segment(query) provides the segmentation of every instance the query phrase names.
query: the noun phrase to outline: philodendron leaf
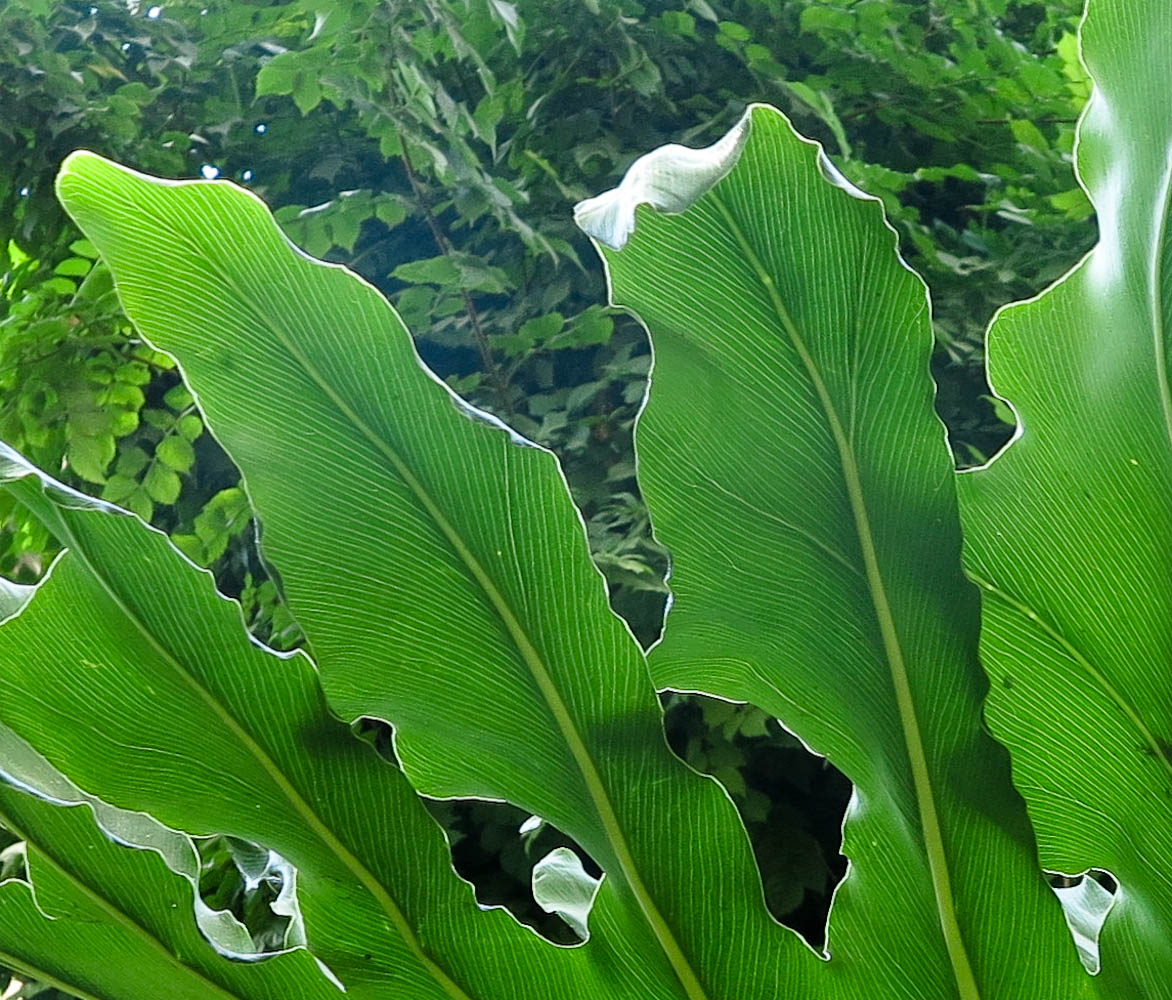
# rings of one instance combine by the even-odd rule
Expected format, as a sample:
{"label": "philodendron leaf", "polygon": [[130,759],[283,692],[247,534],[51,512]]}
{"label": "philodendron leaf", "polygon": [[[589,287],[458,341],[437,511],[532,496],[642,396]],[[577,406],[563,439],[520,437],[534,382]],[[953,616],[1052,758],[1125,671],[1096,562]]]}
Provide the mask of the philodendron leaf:
{"label": "philodendron leaf", "polygon": [[452,871],[446,841],[404,778],[326,710],[313,666],[304,655],[278,656],[249,640],[237,605],[217,595],[210,575],[191,564],[159,533],[127,514],[71,491],[34,471],[14,452],[0,445],[0,481],[67,547],[21,612],[0,628],[0,718],[78,785],[118,807],[146,811],[171,827],[196,835],[227,834],[271,848],[296,866],[308,946],[346,987],[348,996],[378,1000],[512,1000],[540,981],[544,996],[575,998],[592,989],[602,996],[639,997],[605,972],[614,963],[600,941],[580,949],[554,949],[500,910],[484,913]]}
{"label": "philodendron leaf", "polygon": [[640,478],[658,536],[671,551],[673,602],[663,640],[649,656],[657,684],[751,702],[775,715],[853,780],[857,793],[844,827],[844,846],[852,866],[835,899],[828,939],[831,956],[845,959],[836,997],[1071,998],[1091,993],[1056,899],[1043,879],[1023,805],[1012,786],[1006,754],[982,729],[976,592],[963,577],[951,458],[935,413],[928,365],[932,339],[924,285],[900,260],[880,206],[839,178],[817,145],[799,137],[779,111],[758,105],[723,140],[704,152],[668,146],[635,163],[620,188],[577,206],[578,223],[597,239],[607,263],[614,302],[635,310],[649,330],[655,354],[650,397],[637,429]]}
{"label": "philodendron leaf", "polygon": [[[377,291],[344,269],[307,259],[287,242],[258,198],[230,183],[158,181],[85,152],[69,157],[58,180],[59,195],[114,272],[122,302],[142,335],[177,358],[213,432],[239,466],[262,527],[263,543],[318,664],[330,703],[345,719],[372,715],[395,723],[397,750],[409,777],[425,794],[503,798],[541,816],[577,840],[606,872],[590,914],[590,941],[578,951],[613,948],[609,964],[634,995],[695,1000],[774,996],[808,980],[823,964],[799,939],[769,918],[743,827],[721,787],[685,768],[666,746],[660,709],[641,650],[609,607],[601,577],[591,562],[582,523],[554,458],[466,407],[422,367],[400,319]],[[318,543],[321,505],[331,508],[331,558],[323,564]],[[532,977],[514,996],[548,995],[547,983]],[[688,836],[677,835],[681,816],[687,816]]]}
{"label": "philodendron leaf", "polygon": [[1012,751],[1015,780],[1026,797],[1047,867],[1071,873],[1095,866],[1110,870],[1123,886],[1101,938],[1103,970],[1122,965],[1136,969],[1136,995],[1172,997],[1172,689],[1172,381],[1169,376],[1172,320],[1172,6],[1163,0],[1095,0],[1082,30],[1082,50],[1096,89],[1079,128],[1078,176],[1096,209],[1101,242],[1071,273],[1037,299],[1003,310],[988,333],[991,384],[1016,410],[1020,423],[1017,439],[985,468],[960,477],[960,495],[966,535],[966,566],[984,590],[981,654],[992,683],[986,713],[992,730]]}

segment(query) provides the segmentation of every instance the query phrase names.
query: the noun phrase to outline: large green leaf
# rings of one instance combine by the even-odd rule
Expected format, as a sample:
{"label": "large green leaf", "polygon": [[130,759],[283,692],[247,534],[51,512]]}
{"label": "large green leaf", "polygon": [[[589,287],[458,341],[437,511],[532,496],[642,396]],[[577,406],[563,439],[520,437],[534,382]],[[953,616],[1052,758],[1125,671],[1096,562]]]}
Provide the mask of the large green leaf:
{"label": "large green leaf", "polygon": [[[608,943],[630,990],[646,997],[765,997],[820,965],[809,949],[767,915],[744,829],[722,788],[686,769],[666,748],[659,707],[641,650],[611,610],[556,460],[467,408],[421,366],[399,318],[375,290],[341,268],[322,265],[293,250],[258,199],[228,183],[157,181],[84,152],[68,158],[58,182],[62,200],[110,265],[129,316],[156,347],[175,354],[215,434],[237,462],[262,525],[264,551],[279,571],[292,609],[305,631],[331,704],[346,720],[367,714],[393,722],[403,767],[421,792],[509,799],[575,837],[607,872],[591,913],[591,949]],[[322,504],[330,506],[330,560],[321,557]],[[673,832],[686,814],[690,836]]]}
{"label": "large green leaf", "polygon": [[[341,995],[303,949],[257,962],[230,961],[213,951],[198,931],[193,905],[199,870],[198,855],[189,839],[159,826],[143,814],[122,814],[85,796],[58,775],[45,776],[47,766],[8,733],[0,730],[0,756],[7,781],[0,781],[0,822],[24,841],[30,881],[11,879],[0,884],[0,962],[34,979],[88,1000],[280,1000],[294,996],[314,1000],[330,1000]],[[203,914],[204,931],[214,927],[226,943],[224,915]],[[114,838],[135,844],[139,849],[119,845]],[[243,942],[235,947],[236,954],[247,953]]]}
{"label": "large green leaf", "polygon": [[650,655],[656,683],[755,703],[772,713],[851,778],[857,791],[843,831],[851,869],[836,897],[828,941],[830,953],[858,961],[851,996],[1076,997],[1093,989],[1078,963],[1059,905],[1042,877],[1022,803],[1011,785],[1006,754],[982,729],[976,593],[963,577],[951,458],[935,413],[928,364],[932,341],[924,284],[901,263],[880,207],[837,176],[817,145],[800,138],[777,110],[756,106],[723,141],[703,151],[668,145],[634,164],[620,188],[578,206],[578,222],[602,244],[615,302],[633,309],[649,328],[655,354],[650,398],[636,431],[640,476],[658,537],[671,551],[673,602],[663,640]]}
{"label": "large green leaf", "polygon": [[986,468],[960,477],[968,569],[984,590],[982,657],[991,678],[988,723],[1012,751],[1015,779],[1026,797],[1047,867],[1073,873],[1093,866],[1109,869],[1123,884],[1102,941],[1104,966],[1130,964],[1145,995],[1172,997],[1172,703],[1169,680],[1172,661],[1172,389],[1168,374],[1172,332],[1172,6],[1163,0],[1095,0],[1082,29],[1084,56],[1097,88],[1079,129],[1076,169],[1097,211],[1101,241],[1076,269],[1038,299],[1001,311],[989,333],[989,377],[1020,417],[1018,439]]}
{"label": "large green leaf", "polygon": [[460,1000],[520,996],[538,981],[548,997],[575,997],[591,987],[608,995],[637,996],[607,975],[608,955],[601,942],[579,949],[554,949],[502,911],[480,912],[469,887],[454,876],[443,836],[403,777],[326,710],[312,663],[302,654],[281,658],[249,640],[237,606],[216,594],[210,575],[195,568],[161,535],[124,513],[78,495],[33,472],[11,450],[0,451],[0,480],[67,548],[21,613],[0,628],[0,718],[82,788],[120,807],[146,811],[171,827],[193,834],[230,834],[275,850],[295,865],[309,946],[356,997]]}

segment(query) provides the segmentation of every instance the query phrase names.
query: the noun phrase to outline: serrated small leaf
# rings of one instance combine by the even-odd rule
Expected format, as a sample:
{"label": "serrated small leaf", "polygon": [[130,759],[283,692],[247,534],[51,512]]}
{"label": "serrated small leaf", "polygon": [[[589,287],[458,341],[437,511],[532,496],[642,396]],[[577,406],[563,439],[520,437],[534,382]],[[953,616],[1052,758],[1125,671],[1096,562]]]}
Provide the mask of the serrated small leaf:
{"label": "serrated small leaf", "polygon": [[171,470],[180,473],[186,473],[190,471],[195,461],[195,454],[191,442],[185,437],[178,435],[173,435],[164,439],[156,446],[155,453],[156,458]]}
{"label": "serrated small leaf", "polygon": [[77,435],[70,440],[67,450],[67,461],[74,472],[82,478],[92,483],[103,484],[106,480],[105,473],[115,454],[116,447],[114,437],[110,432],[95,436]]}
{"label": "serrated small leaf", "polygon": [[160,430],[166,431],[170,429],[175,422],[175,414],[167,410],[153,408],[143,409],[141,416],[143,420],[150,426]]}
{"label": "serrated small leaf", "polygon": [[69,432],[71,436],[80,437],[96,437],[110,432],[111,428],[110,412],[100,407],[95,406],[88,400],[83,408],[71,409],[69,416]]}
{"label": "serrated small leaf", "polygon": [[139,361],[131,361],[119,367],[116,373],[116,377],[119,381],[134,385],[140,386],[148,384],[151,379],[151,374],[147,365]]}
{"label": "serrated small leaf", "polygon": [[122,506],[138,516],[147,523],[152,519],[154,512],[154,504],[144,488],[140,486],[122,502]]}
{"label": "serrated small leaf", "polygon": [[193,404],[193,399],[189,391],[185,385],[180,384],[173,387],[166,392],[164,396],[164,403],[174,410],[179,411],[185,410]]}
{"label": "serrated small leaf", "polygon": [[137,480],[131,476],[116,474],[108,479],[100,494],[103,499],[116,504],[122,504],[129,496],[140,488]]}
{"label": "serrated small leaf", "polygon": [[58,275],[78,277],[88,274],[93,265],[93,262],[82,257],[70,257],[60,262],[54,269],[54,273]]}
{"label": "serrated small leaf", "polygon": [[83,239],[72,242],[69,246],[70,251],[79,256],[96,260],[99,256],[96,250],[90,241]]}
{"label": "serrated small leaf", "polygon": [[115,469],[118,474],[133,477],[137,477],[147,465],[150,460],[145,450],[137,446],[130,446],[121,450],[119,454]]}
{"label": "serrated small leaf", "polygon": [[202,541],[194,535],[178,533],[170,535],[170,540],[181,552],[198,565],[205,566],[210,560]]}
{"label": "serrated small leaf", "polygon": [[176,501],[181,491],[181,481],[177,473],[157,461],[151,465],[143,482],[143,486],[150,498],[153,502],[169,505]]}
{"label": "serrated small leaf", "polygon": [[194,414],[186,414],[178,419],[176,423],[176,429],[179,434],[189,442],[193,442],[199,438],[203,432],[203,423],[200,417]]}
{"label": "serrated small leaf", "polygon": [[303,115],[314,109],[322,100],[321,86],[318,77],[311,72],[299,72],[296,77],[292,94],[294,102]]}
{"label": "serrated small leaf", "polygon": [[38,290],[42,292],[50,292],[61,296],[70,297],[76,293],[77,289],[76,283],[70,279],[62,276],[58,276],[39,283]]}
{"label": "serrated small leaf", "polygon": [[120,438],[128,436],[138,428],[140,421],[138,412],[134,410],[128,410],[116,409],[111,412],[110,425],[110,431],[115,437]]}
{"label": "serrated small leaf", "polygon": [[460,279],[460,271],[446,255],[413,261],[398,266],[391,272],[391,276],[400,280],[413,283],[427,283],[445,286],[453,285]]}
{"label": "serrated small leaf", "polygon": [[132,408],[136,410],[141,409],[145,402],[145,397],[142,389],[138,385],[119,379],[111,383],[101,394],[101,400],[103,404],[114,404]]}
{"label": "serrated small leaf", "polygon": [[284,52],[275,56],[259,69],[256,79],[256,97],[269,95],[286,95],[292,93],[297,72],[296,53]]}

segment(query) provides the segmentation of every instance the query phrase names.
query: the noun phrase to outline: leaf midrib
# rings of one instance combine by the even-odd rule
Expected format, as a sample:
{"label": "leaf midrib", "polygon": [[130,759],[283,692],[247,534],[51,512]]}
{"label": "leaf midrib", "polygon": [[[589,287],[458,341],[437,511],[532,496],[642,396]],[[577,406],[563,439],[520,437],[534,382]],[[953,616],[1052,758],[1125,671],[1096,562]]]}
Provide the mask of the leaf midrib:
{"label": "leaf midrib", "polygon": [[[208,254],[202,255],[212,265],[259,322],[267,326],[279,342],[340,411],[394,469],[439,530],[488,599],[525,663],[573,757],[625,880],[634,895],[642,913],[690,1000],[708,1000],[707,994],[644,883],[601,776],[545,661],[495,582],[454,525],[395,449],[333,388],[309,358],[272,321],[255,309],[252,302]],[[321,266],[307,257],[308,266]]]}
{"label": "leaf midrib", "polygon": [[93,563],[66,519],[62,516],[59,520],[64,542],[127,619],[154,650],[217,716],[264,770],[296,812],[326,847],[377,901],[412,954],[453,1000],[472,1000],[425,951],[399,906],[379,879],[355,856],[301,795],[274,760],[244,728],[222,702],[209,691],[153,633],[141,619],[126,603],[110,581]]}
{"label": "leaf midrib", "polygon": [[[47,970],[41,969],[24,961],[19,957],[0,949],[0,962],[10,970],[25,978],[51,987],[78,1000],[110,1000],[109,994],[99,996],[73,984],[67,983]],[[1,888],[17,880],[9,880],[0,884]]]}
{"label": "leaf midrib", "polygon": [[947,856],[909,674],[883,578],[861,481],[857,459],[830,393],[797,325],[781,297],[774,280],[731,211],[715,190],[707,194],[766,292],[778,321],[797,353],[816,392],[837,449],[863,559],[865,574],[894,690],[911,770],[922,832],[944,941],[962,1000],[981,1000],[957,914]]}
{"label": "leaf midrib", "polygon": [[[710,1000],[706,991],[643,880],[600,773],[542,657],[498,587],[446,515],[395,449],[333,388],[317,368],[276,323],[258,309],[216,259],[189,236],[155,215],[157,221],[168,228],[176,240],[209,265],[260,325],[268,329],[287,352],[355,428],[396,471],[451,546],[496,611],[538,687],[574,759],[624,879],[689,1000]],[[308,267],[338,267],[307,257],[293,259]],[[377,290],[358,275],[343,268],[365,289],[381,297]],[[235,187],[224,181],[190,181],[186,184],[224,187]],[[452,995],[468,1000],[463,993]],[[383,308],[391,309],[383,298]]]}

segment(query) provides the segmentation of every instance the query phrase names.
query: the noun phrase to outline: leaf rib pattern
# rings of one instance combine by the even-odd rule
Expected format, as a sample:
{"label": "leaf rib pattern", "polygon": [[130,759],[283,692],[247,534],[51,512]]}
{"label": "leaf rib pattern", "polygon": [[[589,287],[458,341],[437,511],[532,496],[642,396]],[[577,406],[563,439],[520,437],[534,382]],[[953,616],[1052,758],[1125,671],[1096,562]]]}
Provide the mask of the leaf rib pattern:
{"label": "leaf rib pattern", "polygon": [[[480,588],[495,611],[529,671],[576,764],[618,865],[619,874],[626,882],[690,1000],[707,1000],[706,994],[670,928],[645,885],[601,776],[547,665],[501,591],[452,522],[389,442],[377,433],[334,388],[302,350],[280,328],[253,308],[254,320],[264,323],[320,390],[394,470],[449,543],[451,549]],[[457,1000],[465,1000],[465,995],[422,951],[394,902],[351,853],[333,839],[346,864],[380,901],[414,953],[432,969],[434,975]],[[214,260],[176,228],[170,234],[197,258],[209,259],[218,279],[233,290],[240,300],[252,304],[228,272],[216,266]],[[524,569],[515,564],[518,577]]]}
{"label": "leaf rib pattern", "polygon": [[[854,448],[818,367],[777,288],[745,232],[718,195],[712,194],[710,199],[725,222],[768,295],[779,324],[788,337],[816,393],[837,449],[871,598],[895,692],[938,909],[939,917],[960,997],[966,1000],[980,1000],[981,994],[974,977],[957,916],[948,859],[941,832],[934,791],[904,654],[883,579]],[[851,425],[856,403],[852,392],[851,403]],[[858,379],[850,379],[852,389]],[[847,371],[858,371],[853,365]]]}
{"label": "leaf rib pattern", "polygon": [[[622,250],[603,247],[614,302],[634,310],[648,328],[655,354],[649,398],[636,430],[640,477],[656,533],[671,551],[673,602],[663,640],[649,656],[659,686],[711,693],[764,707],[842,770],[857,786],[842,842],[851,864],[835,898],[828,938],[827,996],[1034,997],[1043,989],[1038,964],[1053,963],[1065,997],[1093,995],[1096,987],[1078,968],[1060,910],[1038,870],[1034,842],[1003,751],[980,727],[980,704],[986,685],[976,657],[976,594],[963,577],[950,456],[933,410],[928,361],[932,341],[923,286],[901,262],[879,207],[834,175],[817,146],[799,138],[773,108],[755,107],[738,162],[682,211],[661,212],[643,204]],[[922,945],[913,956],[903,946],[911,921]],[[882,918],[892,898],[900,901],[892,924]]]}
{"label": "leaf rib pattern", "polygon": [[1071,272],[1034,300],[1007,307],[996,316],[988,335],[989,383],[1016,410],[1020,426],[1014,441],[987,466],[959,477],[967,570],[984,590],[980,655],[992,681],[986,712],[991,729],[1012,753],[1015,780],[1027,800],[1047,868],[1074,874],[1093,867],[1109,870],[1122,886],[1100,937],[1103,975],[1120,977],[1119,996],[1172,997],[1172,922],[1172,895],[1166,873],[1172,866],[1172,703],[1168,696],[1168,663],[1172,661],[1172,589],[1168,585],[1172,563],[1172,386],[1169,381],[1171,265],[1172,127],[1172,7],[1157,0],[1094,0],[1079,32],[1083,55],[1096,87],[1079,126],[1075,160],[1078,178],[1096,209],[1100,242]]}
{"label": "leaf rib pattern", "polygon": [[[198,930],[192,911],[198,867],[194,846],[180,835],[156,828],[174,851],[181,840],[186,853],[183,872],[167,867],[177,859],[174,853],[164,854],[160,838],[152,841],[154,848],[137,849],[117,843],[105,827],[99,829],[89,805],[50,799],[0,783],[0,811],[6,824],[25,841],[30,882],[10,880],[0,886],[0,918],[3,922],[2,960],[33,978],[76,996],[106,1000],[286,1000],[291,994],[311,1000],[330,1000],[338,992],[306,951],[297,949],[257,962],[231,961],[212,949]],[[143,817],[136,815],[127,830],[142,831]],[[106,821],[112,810],[101,805]]]}
{"label": "leaf rib pattern", "polygon": [[[101,914],[105,921],[122,930],[160,959],[167,966],[193,981],[199,990],[206,994],[210,1000],[242,1000],[240,993],[227,990],[198,969],[186,964],[175,955],[167,944],[104,896],[99,890],[86,884],[72,874],[65,865],[55,857],[52,846],[36,843],[13,818],[0,810],[0,820],[6,829],[36,851],[37,862],[52,869],[55,875],[64,881]],[[22,972],[68,993],[76,993],[76,988],[57,979],[50,970],[25,967]],[[23,964],[17,956],[12,956],[16,964]]]}
{"label": "leaf rib pattern", "polygon": [[[556,460],[461,404],[422,367],[398,318],[374,289],[347,272],[295,254],[258,201],[229,184],[161,184],[86,154],[73,155],[59,180],[62,197],[110,263],[123,301],[143,336],[176,356],[212,430],[237,462],[262,524],[264,552],[281,574],[293,610],[306,633],[330,702],[343,717],[373,716],[392,722],[404,770],[425,795],[505,798],[543,817],[576,838],[609,874],[596,899],[587,951],[622,956],[615,975],[652,997],[768,996],[782,974],[769,942],[797,940],[766,913],[744,830],[722,789],[685,768],[665,745],[660,711],[641,651],[611,610]],[[334,536],[336,564],[358,568],[353,574],[323,569],[310,541],[324,476],[341,517]],[[688,815],[719,849],[671,838],[669,816]],[[295,411],[306,430],[291,436],[281,419]]]}
{"label": "leaf rib pattern", "polygon": [[[515,998],[518,974],[539,977],[550,996],[570,998],[585,988],[611,989],[617,997],[628,994],[606,971],[606,949],[554,949],[500,910],[484,914],[452,871],[446,840],[404,779],[326,711],[315,672],[303,654],[283,659],[249,641],[236,606],[217,595],[206,572],[196,570],[161,536],[129,517],[36,478],[9,457],[7,488],[69,545],[32,601],[0,630],[0,686],[4,693],[3,718],[14,730],[42,745],[51,761],[81,786],[122,807],[148,811],[173,827],[198,834],[226,833],[273,848],[296,865],[310,947],[358,998]],[[85,642],[69,649],[58,626],[65,615]],[[62,718],[86,719],[86,726],[61,726]]]}

